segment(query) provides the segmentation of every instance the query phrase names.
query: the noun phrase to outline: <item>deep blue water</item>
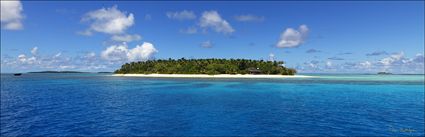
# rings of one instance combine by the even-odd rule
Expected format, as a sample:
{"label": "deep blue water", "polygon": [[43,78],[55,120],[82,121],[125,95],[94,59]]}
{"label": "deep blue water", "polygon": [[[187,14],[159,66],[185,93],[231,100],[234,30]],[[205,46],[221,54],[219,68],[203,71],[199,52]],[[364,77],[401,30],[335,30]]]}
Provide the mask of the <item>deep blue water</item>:
{"label": "deep blue water", "polygon": [[388,76],[366,75],[322,75],[318,78],[309,78],[272,80],[262,79],[174,79],[114,77],[103,74],[25,74],[19,77],[15,77],[10,74],[1,74],[1,136],[36,136],[81,135],[85,136],[138,135],[168,135],[172,136],[207,135],[239,135],[320,136],[324,135],[339,136],[344,135],[353,136],[424,136],[424,75],[392,75]]}

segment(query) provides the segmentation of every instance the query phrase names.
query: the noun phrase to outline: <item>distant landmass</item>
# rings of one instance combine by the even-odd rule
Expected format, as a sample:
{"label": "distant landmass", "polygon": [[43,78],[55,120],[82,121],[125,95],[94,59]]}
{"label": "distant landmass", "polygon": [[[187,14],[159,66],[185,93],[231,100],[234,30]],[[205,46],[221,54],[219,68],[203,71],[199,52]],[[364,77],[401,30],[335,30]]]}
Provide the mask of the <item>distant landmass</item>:
{"label": "distant landmass", "polygon": [[96,72],[99,73],[114,73],[112,72]]}
{"label": "distant landmass", "polygon": [[186,59],[184,58],[176,60],[172,59],[164,60],[150,60],[142,62],[133,62],[124,64],[121,68],[115,71],[114,73],[119,74],[207,74],[211,75],[220,74],[257,74],[280,75],[295,75],[297,70],[290,68],[283,67],[284,61],[270,61],[258,60],[236,59]]}
{"label": "distant landmass", "polygon": [[30,73],[87,73],[87,72],[73,71],[40,71],[36,72],[27,72]]}
{"label": "distant landmass", "polygon": [[376,74],[383,75],[389,75],[393,73],[388,72],[379,72]]}

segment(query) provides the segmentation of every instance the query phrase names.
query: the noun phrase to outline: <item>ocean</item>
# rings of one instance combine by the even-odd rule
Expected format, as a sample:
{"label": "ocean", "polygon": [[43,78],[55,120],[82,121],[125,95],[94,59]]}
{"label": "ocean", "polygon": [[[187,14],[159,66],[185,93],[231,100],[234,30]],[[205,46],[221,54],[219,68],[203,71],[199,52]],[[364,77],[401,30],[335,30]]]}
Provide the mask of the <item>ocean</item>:
{"label": "ocean", "polygon": [[424,75],[336,75],[324,74],[314,78],[272,79],[223,79],[157,78],[116,77],[105,74],[84,73],[80,74],[25,74],[21,76],[14,76],[10,74],[1,74],[1,136],[164,136],[233,136],[237,135],[248,136],[424,136]]}

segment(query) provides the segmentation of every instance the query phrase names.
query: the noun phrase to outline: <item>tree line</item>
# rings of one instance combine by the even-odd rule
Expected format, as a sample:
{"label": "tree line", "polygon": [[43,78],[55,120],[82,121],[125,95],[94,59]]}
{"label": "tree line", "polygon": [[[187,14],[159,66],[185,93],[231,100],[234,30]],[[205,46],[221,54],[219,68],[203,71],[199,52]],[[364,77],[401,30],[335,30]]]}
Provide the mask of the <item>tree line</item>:
{"label": "tree line", "polygon": [[170,58],[171,59],[165,60],[161,59],[127,63],[121,66],[122,67],[113,73],[122,74],[151,74],[155,73],[160,74],[207,74],[211,75],[220,74],[264,74],[294,75],[296,72],[296,70],[291,68],[287,68],[283,66],[284,62],[282,61],[268,61],[260,60],[238,59],[214,59],[216,58],[208,59],[187,59],[183,58],[175,60]]}

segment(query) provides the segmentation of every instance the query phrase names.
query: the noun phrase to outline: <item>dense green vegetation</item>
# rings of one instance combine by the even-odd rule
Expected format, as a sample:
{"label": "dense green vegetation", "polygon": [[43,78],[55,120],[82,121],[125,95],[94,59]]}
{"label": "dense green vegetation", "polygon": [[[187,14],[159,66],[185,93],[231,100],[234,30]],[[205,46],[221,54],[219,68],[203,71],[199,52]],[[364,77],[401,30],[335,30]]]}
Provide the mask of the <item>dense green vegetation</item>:
{"label": "dense green vegetation", "polygon": [[218,74],[272,74],[289,75],[293,75],[296,73],[296,69],[287,68],[282,66],[284,62],[280,61],[268,61],[258,60],[236,59],[186,59],[182,58],[177,60],[172,59],[164,60],[150,60],[142,62],[133,62],[124,64],[121,68],[115,71],[115,73],[120,74],[150,74],[154,73],[163,74],[207,74],[211,75]]}

